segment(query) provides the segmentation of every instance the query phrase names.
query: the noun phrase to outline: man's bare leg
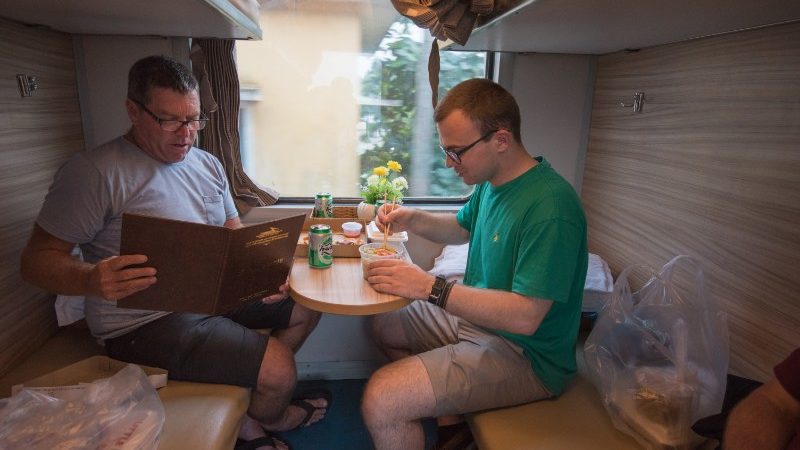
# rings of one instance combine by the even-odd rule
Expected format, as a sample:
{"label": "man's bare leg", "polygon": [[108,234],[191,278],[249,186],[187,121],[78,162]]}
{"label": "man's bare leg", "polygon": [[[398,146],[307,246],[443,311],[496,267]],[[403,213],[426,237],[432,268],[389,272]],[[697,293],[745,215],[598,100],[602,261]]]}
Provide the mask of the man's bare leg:
{"label": "man's bare leg", "polygon": [[[306,416],[305,409],[289,404],[295,388],[297,378],[294,354],[302,345],[319,322],[321,314],[296,304],[287,327],[272,333],[263,358],[256,388],[252,391],[250,406],[239,433],[240,439],[251,440],[265,435],[264,430],[283,431],[296,428]],[[325,399],[311,399],[306,400],[317,408],[307,423],[309,425],[321,420],[326,413],[327,403]],[[287,447],[276,440],[277,448],[282,450]]]}
{"label": "man's bare leg", "polygon": [[[390,360],[395,361],[406,357],[412,354],[409,343],[401,324],[399,320],[391,314],[383,314],[385,315],[374,316],[372,324],[372,331],[374,339],[379,348]],[[438,427],[453,425],[461,423],[465,420],[463,415],[449,415],[436,418]]]}
{"label": "man's bare leg", "polygon": [[426,370],[421,360],[412,356],[394,362],[381,368],[373,374],[366,386],[362,402],[362,414],[376,450],[393,450],[424,449],[425,437],[420,418],[432,417],[436,403],[432,386]]}
{"label": "man's bare leg", "polygon": [[321,317],[321,313],[309,309],[299,304],[295,304],[291,315],[289,324],[286,328],[273,332],[271,336],[276,338],[281,341],[296,353],[310,334],[317,326]]}

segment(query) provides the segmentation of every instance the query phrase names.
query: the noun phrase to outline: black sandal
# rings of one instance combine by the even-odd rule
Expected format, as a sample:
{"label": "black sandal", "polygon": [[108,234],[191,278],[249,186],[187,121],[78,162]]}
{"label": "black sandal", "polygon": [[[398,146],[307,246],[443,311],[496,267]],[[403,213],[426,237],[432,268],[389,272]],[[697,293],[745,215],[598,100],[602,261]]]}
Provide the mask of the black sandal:
{"label": "black sandal", "polygon": [[[277,450],[276,439],[270,435],[267,435],[250,440],[237,439],[235,445],[234,450],[254,450],[267,445]],[[282,442],[289,450],[293,450],[290,443],[284,440],[277,440],[278,442]]]}

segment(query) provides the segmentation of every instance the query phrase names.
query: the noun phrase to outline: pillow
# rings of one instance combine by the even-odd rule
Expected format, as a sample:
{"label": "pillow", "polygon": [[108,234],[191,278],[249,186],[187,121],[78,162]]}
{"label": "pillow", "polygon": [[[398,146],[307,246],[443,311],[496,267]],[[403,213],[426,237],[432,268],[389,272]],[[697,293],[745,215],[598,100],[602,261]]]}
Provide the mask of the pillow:
{"label": "pillow", "polygon": [[447,245],[442,249],[442,253],[434,259],[434,264],[429,273],[437,276],[440,275],[450,280],[462,280],[465,272],[469,243],[458,245]]}

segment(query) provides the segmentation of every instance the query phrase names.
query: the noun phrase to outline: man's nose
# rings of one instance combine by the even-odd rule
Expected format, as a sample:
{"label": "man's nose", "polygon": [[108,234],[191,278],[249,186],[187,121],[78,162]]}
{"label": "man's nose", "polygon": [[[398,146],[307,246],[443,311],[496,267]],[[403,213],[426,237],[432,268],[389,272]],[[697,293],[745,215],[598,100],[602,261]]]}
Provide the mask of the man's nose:
{"label": "man's nose", "polygon": [[197,131],[194,131],[189,129],[188,124],[184,123],[174,132],[180,136],[190,136]]}

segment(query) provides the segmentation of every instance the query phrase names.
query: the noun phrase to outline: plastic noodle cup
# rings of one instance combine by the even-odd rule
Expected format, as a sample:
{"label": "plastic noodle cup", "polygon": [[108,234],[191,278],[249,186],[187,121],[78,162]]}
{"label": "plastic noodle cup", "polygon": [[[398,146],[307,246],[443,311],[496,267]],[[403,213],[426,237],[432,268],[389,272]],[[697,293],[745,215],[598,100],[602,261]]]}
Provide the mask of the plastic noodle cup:
{"label": "plastic noodle cup", "polygon": [[360,245],[359,251],[361,258],[362,274],[365,281],[367,278],[367,270],[370,263],[377,260],[394,259],[404,259],[404,252],[403,248],[392,244],[387,244],[387,248],[396,252],[386,256],[375,254],[375,250],[380,250],[384,247],[382,242],[377,242]]}
{"label": "plastic noodle cup", "polygon": [[362,224],[357,222],[346,222],[342,224],[343,234],[347,237],[355,238],[360,236],[361,231],[362,227]]}

